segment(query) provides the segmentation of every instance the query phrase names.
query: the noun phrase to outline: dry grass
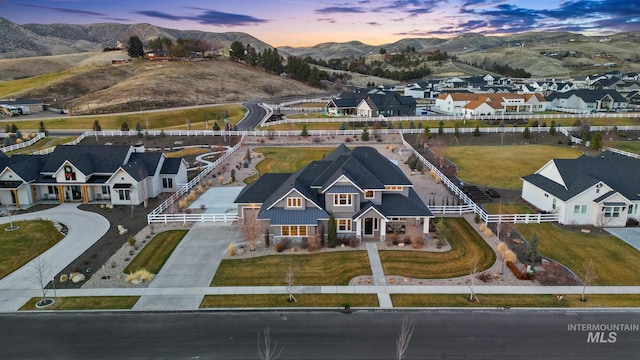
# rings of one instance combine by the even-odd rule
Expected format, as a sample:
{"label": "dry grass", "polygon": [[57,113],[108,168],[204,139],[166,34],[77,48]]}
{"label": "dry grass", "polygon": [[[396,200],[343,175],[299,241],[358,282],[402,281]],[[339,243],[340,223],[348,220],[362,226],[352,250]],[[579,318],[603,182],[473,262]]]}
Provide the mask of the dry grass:
{"label": "dry grass", "polygon": [[154,274],[158,273],[168,258],[188,231],[184,230],[171,230],[156,235],[125,268],[123,272],[127,274],[140,269],[148,269],[148,271]]}
{"label": "dry grass", "polygon": [[288,294],[266,294],[264,295],[209,295],[205,296],[199,308],[252,308],[275,307],[339,307],[343,308],[348,307],[379,307],[377,295],[373,294],[294,294],[296,302],[288,302]]}
{"label": "dry grass", "polygon": [[599,294],[586,294],[587,302],[580,301],[581,295],[564,295],[563,300],[558,303],[556,295],[483,294],[475,294],[479,301],[473,302],[468,301],[469,294],[392,294],[391,296],[394,307],[501,307],[508,306],[513,308],[532,307],[571,308],[600,307],[640,307],[640,294],[605,295]]}
{"label": "dry grass", "polygon": [[467,183],[490,186],[499,188],[520,189],[522,184],[520,177],[528,175],[533,173],[552,158],[574,159],[583,154],[580,150],[565,147],[537,145],[506,145],[504,146],[452,146],[446,148],[446,157],[456,164],[458,168],[458,176]]}
{"label": "dry grass", "polygon": [[155,275],[151,273],[147,270],[143,268],[139,269],[134,272],[127,275],[126,280],[128,282],[140,281],[143,282],[150,282],[154,279]]}
{"label": "dry grass", "polygon": [[56,297],[54,304],[48,307],[40,309],[36,308],[35,304],[42,299],[39,296],[31,299],[24,305],[19,310],[101,310],[110,310],[131,309],[140,298],[137,296],[97,296],[85,297],[77,296],[75,297]]}

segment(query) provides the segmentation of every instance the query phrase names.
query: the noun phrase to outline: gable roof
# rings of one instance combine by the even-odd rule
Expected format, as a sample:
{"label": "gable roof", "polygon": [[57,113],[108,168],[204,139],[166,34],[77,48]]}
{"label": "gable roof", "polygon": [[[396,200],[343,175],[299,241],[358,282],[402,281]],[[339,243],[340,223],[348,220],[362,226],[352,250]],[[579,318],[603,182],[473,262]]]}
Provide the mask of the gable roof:
{"label": "gable roof", "polygon": [[111,145],[107,146],[101,145],[58,145],[50,155],[42,168],[41,172],[48,173],[52,173],[58,170],[64,163],[68,161],[81,171],[83,174],[88,175],[96,173],[113,173],[126,162],[131,146],[127,145]]}
{"label": "gable roof", "polygon": [[603,182],[629,200],[640,200],[640,182],[636,179],[640,179],[640,159],[605,151],[599,156],[592,157],[583,155],[576,159],[554,159],[553,161],[567,188],[539,174],[533,174],[521,178],[547,191],[562,200],[566,201],[598,183]]}
{"label": "gable roof", "polygon": [[19,176],[23,180],[26,182],[30,182],[39,178],[40,173],[40,169],[47,160],[50,155],[29,155],[15,154],[10,157],[6,156],[0,158],[0,173],[8,168]]}
{"label": "gable roof", "polygon": [[161,169],[160,174],[170,175],[177,174],[179,170],[180,166],[183,162],[183,158],[165,158]]}
{"label": "gable roof", "polygon": [[577,90],[572,90],[565,92],[554,92],[546,98],[547,101],[551,101],[556,98],[560,98],[567,99],[574,95],[582,99],[588,103],[595,102],[602,99],[608,95],[616,102],[628,102],[618,91],[611,89],[596,90],[582,89]]}
{"label": "gable roof", "polygon": [[260,176],[258,179],[242,189],[234,201],[234,203],[251,203],[262,204],[270,195],[274,193],[277,189],[287,178],[291,176],[291,173],[268,173]]}

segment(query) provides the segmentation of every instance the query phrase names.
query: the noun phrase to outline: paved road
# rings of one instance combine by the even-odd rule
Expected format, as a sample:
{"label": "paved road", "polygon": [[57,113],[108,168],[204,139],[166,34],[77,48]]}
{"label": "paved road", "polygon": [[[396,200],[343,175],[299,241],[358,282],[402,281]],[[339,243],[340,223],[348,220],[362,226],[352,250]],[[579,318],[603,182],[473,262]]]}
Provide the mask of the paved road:
{"label": "paved road", "polygon": [[251,100],[242,104],[248,109],[247,115],[239,122],[237,126],[239,131],[243,131],[254,130],[260,123],[267,114],[267,110],[258,104],[263,102],[259,100]]}
{"label": "paved road", "polygon": [[[65,203],[52,208],[42,211],[12,216],[13,223],[23,220],[28,220],[41,218],[64,224],[68,229],[67,236],[41,256],[45,278],[50,279],[65,268],[69,264],[84,252],[107,232],[110,226],[107,219],[95,213],[77,209],[78,204]],[[36,272],[33,264],[29,263],[0,280],[0,311],[11,309],[15,310],[15,304],[20,302],[24,303],[29,298],[13,298],[8,290],[39,289],[39,284],[34,277]],[[10,223],[9,217],[1,217],[0,224]]]}
{"label": "paved road", "polygon": [[257,359],[257,334],[267,327],[271,329],[271,340],[283,348],[281,359],[394,359],[395,344],[403,319],[410,319],[416,326],[404,359],[637,359],[640,352],[639,331],[604,331],[606,340],[615,339],[613,343],[587,343],[589,331],[569,330],[569,324],[591,324],[600,325],[621,324],[640,325],[640,312],[589,312],[494,310],[477,311],[457,310],[435,311],[358,311],[348,314],[336,311],[318,312],[240,312],[134,313],[80,313],[10,314],[0,315],[0,326],[7,330],[0,339],[0,358],[9,359],[39,358],[66,359]]}

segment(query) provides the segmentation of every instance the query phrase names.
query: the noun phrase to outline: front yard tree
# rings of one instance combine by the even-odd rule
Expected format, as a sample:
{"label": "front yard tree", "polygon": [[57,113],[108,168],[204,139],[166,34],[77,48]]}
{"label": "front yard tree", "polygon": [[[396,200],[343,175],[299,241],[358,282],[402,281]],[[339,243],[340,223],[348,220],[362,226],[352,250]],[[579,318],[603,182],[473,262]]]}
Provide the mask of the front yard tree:
{"label": "front yard tree", "polygon": [[144,55],[144,49],[143,44],[139,37],[137,36],[131,36],[128,41],[127,51],[128,55],[132,58],[136,58],[143,57]]}
{"label": "front yard tree", "polygon": [[527,125],[524,130],[522,134],[524,140],[525,139],[530,139],[531,135],[530,129]]}
{"label": "front yard tree", "polygon": [[401,360],[405,358],[405,354],[408,348],[415,326],[413,322],[405,318],[402,324],[400,333],[396,341],[396,359]]}
{"label": "front yard tree", "polygon": [[368,127],[365,123],[365,126],[361,134],[361,139],[364,141],[369,141],[369,134]]}
{"label": "front yard tree", "polygon": [[98,120],[95,120],[93,124],[93,131],[101,131],[101,126]]}
{"label": "front yard tree", "polygon": [[438,127],[438,135],[443,135],[444,133],[444,122],[442,121],[440,121]]}
{"label": "front yard tree", "polygon": [[258,334],[258,358],[261,360],[275,360],[279,359],[282,353],[283,348],[276,343],[272,344],[270,332],[270,328],[268,327],[263,330],[263,332]]}
{"label": "front yard tree", "polygon": [[480,129],[479,131],[479,126],[476,126],[476,127],[473,132],[472,135],[476,137],[477,137],[481,136]]}
{"label": "front yard tree", "polygon": [[549,134],[551,135],[555,135],[557,131],[557,125],[555,121],[556,120],[552,120],[551,125],[549,129]]}
{"label": "front yard tree", "polygon": [[304,123],[302,128],[301,135],[301,136],[306,137],[310,134],[308,134],[307,125],[305,124]]}
{"label": "front yard tree", "polygon": [[589,262],[585,263],[584,266],[584,270],[582,282],[583,284],[583,288],[580,301],[584,302],[588,301],[587,300],[585,296],[586,291],[586,287],[591,284],[592,281],[595,280],[596,276],[595,272],[593,268],[592,263],[590,260]]}
{"label": "front yard tree", "polygon": [[230,51],[230,58],[233,60],[237,62],[245,59],[245,49],[244,45],[240,42],[236,40],[231,44]]}
{"label": "front yard tree", "polygon": [[590,148],[594,150],[600,150],[602,147],[602,135],[600,132],[596,132],[592,137],[590,143]]}
{"label": "front yard tree", "polygon": [[330,248],[335,248],[338,244],[337,229],[336,220],[334,216],[333,212],[332,212],[328,221],[327,243]]}
{"label": "front yard tree", "polygon": [[44,135],[47,136],[48,134],[48,130],[47,130],[45,125],[43,121],[40,121],[39,126],[39,132],[46,134]]}
{"label": "front yard tree", "polygon": [[129,131],[129,127],[127,122],[123,122],[121,126],[121,131]]}
{"label": "front yard tree", "polygon": [[533,234],[527,246],[526,254],[526,258],[530,265],[533,265],[537,258],[538,254],[537,248],[538,246],[538,240],[537,235]]}
{"label": "front yard tree", "polygon": [[245,209],[244,214],[244,220],[242,224],[242,231],[245,238],[249,246],[250,251],[255,251],[256,245],[256,241],[260,232],[260,224],[257,218],[257,213],[258,213],[255,209],[249,212],[249,209]]}

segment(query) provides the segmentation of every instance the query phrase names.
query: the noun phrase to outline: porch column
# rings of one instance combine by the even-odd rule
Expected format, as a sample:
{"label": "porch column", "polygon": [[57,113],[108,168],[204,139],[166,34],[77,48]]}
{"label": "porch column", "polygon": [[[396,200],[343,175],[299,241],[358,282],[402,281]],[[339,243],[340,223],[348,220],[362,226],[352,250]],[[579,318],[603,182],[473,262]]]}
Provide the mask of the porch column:
{"label": "porch column", "polygon": [[360,239],[363,237],[361,236],[362,230],[361,219],[358,219],[356,222],[356,236],[359,240]]}
{"label": "porch column", "polygon": [[384,219],[380,219],[380,230],[379,228],[380,236],[380,242],[384,242],[386,239],[386,229],[387,221]]}
{"label": "porch column", "polygon": [[423,232],[424,234],[428,234],[429,230],[429,221],[430,219],[428,217],[424,217],[423,220]]}
{"label": "porch column", "polygon": [[61,203],[65,202],[64,185],[59,185],[57,186],[58,190],[58,194],[59,200]]}
{"label": "porch column", "polygon": [[89,202],[88,197],[88,190],[87,185],[82,185],[81,187],[81,191],[83,200],[83,204],[84,202],[85,204]]}
{"label": "porch column", "polygon": [[18,192],[18,189],[13,189],[12,191],[14,195],[15,199],[15,205],[18,210],[20,208],[20,204]]}

